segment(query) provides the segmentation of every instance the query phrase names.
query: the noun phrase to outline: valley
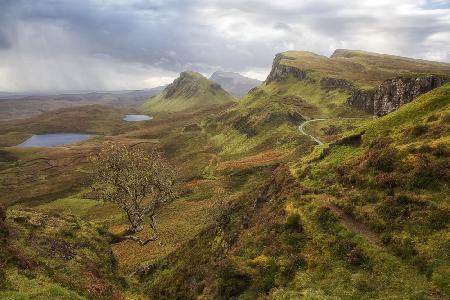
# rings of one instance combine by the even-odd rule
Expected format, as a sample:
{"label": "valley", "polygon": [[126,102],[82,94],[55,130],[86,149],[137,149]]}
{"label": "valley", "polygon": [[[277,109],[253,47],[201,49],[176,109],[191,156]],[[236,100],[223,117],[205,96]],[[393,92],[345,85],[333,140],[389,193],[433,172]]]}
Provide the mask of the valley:
{"label": "valley", "polygon": [[[331,58],[304,51],[289,51],[276,55],[267,80],[243,93],[254,81],[245,81],[233,92],[195,72],[184,72],[160,93],[126,101],[82,102],[77,106],[62,107],[46,100],[36,106],[49,105],[44,112],[7,112],[0,99],[0,207],[0,232],[5,234],[0,240],[0,298],[9,299],[446,299],[450,296],[450,198],[450,64],[432,62],[352,50],[336,50]],[[146,152],[160,151],[174,172],[180,193],[176,199],[164,205],[156,216],[160,238],[143,246],[131,240],[115,241],[115,236],[129,227],[124,213],[112,203],[102,199],[92,186],[92,155],[99,152],[109,141]],[[88,138],[18,147],[29,138],[60,134],[86,134]],[[150,235],[147,226],[138,236]]]}

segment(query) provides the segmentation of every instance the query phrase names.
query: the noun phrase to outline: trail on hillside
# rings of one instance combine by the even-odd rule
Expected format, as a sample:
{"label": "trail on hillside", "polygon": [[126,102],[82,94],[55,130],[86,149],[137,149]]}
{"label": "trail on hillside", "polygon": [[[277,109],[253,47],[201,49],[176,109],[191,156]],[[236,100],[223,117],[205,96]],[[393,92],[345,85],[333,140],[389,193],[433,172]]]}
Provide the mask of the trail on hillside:
{"label": "trail on hillside", "polygon": [[321,141],[317,138],[312,135],[309,134],[304,131],[304,127],[308,124],[312,122],[327,120],[328,119],[313,119],[305,121],[301,124],[300,124],[298,128],[300,132],[304,135],[308,136],[309,137],[319,145],[323,145],[323,142]]}
{"label": "trail on hillside", "polygon": [[323,145],[323,142],[318,139],[319,138],[312,136],[314,135],[309,134],[304,131],[304,127],[308,124],[312,122],[330,120],[348,120],[361,119],[365,119],[367,118],[355,117],[346,117],[342,118],[326,118],[328,119],[321,118],[313,119],[305,121],[298,126],[300,133],[309,137],[315,142],[319,145]]}
{"label": "trail on hillside", "polygon": [[380,248],[384,248],[384,246],[378,235],[365,225],[357,220],[352,216],[346,213],[340,208],[334,204],[328,204],[327,207],[341,219],[343,223],[355,233],[360,235],[365,238],[370,242]]}

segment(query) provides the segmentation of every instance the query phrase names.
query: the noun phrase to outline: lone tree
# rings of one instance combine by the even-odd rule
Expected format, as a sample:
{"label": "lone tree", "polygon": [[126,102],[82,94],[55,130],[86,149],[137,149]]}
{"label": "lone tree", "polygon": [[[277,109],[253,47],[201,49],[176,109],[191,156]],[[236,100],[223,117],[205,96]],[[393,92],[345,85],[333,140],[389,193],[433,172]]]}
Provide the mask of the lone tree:
{"label": "lone tree", "polygon": [[[94,169],[93,188],[100,193],[102,199],[113,203],[126,213],[130,226],[126,231],[118,236],[119,241],[129,239],[138,242],[141,246],[158,239],[158,233],[155,216],[163,204],[175,198],[177,194],[174,177],[174,173],[158,152],[154,151],[149,153],[137,147],[128,147],[114,143],[108,143],[91,159]],[[134,235],[144,230],[145,220],[148,220],[152,234],[148,239],[142,239]]]}

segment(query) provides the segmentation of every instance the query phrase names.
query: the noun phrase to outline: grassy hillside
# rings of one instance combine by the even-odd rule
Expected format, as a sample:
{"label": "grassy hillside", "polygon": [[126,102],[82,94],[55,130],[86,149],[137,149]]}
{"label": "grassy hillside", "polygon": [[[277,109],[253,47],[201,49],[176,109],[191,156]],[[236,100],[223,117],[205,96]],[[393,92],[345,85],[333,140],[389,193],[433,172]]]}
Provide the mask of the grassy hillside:
{"label": "grassy hillside", "polygon": [[330,58],[309,52],[301,51],[288,51],[281,54],[282,58],[279,63],[283,65],[293,66],[299,69],[309,72],[318,77],[329,77],[342,79],[350,81],[358,87],[364,89],[374,88],[384,80],[398,76],[404,76],[422,74],[432,74],[450,76],[450,64],[400,57],[396,56],[351,50],[336,50]]}
{"label": "grassy hillside", "polygon": [[297,174],[303,184],[309,188],[326,192],[330,201],[350,217],[366,225],[378,238],[387,252],[401,259],[404,264],[412,267],[439,288],[441,292],[450,295],[449,285],[450,279],[448,250],[450,243],[449,229],[450,215],[449,195],[450,165],[450,83],[418,98],[411,103],[390,114],[347,134],[347,137],[318,149],[310,156],[297,165]]}
{"label": "grassy hillside", "polygon": [[209,80],[200,74],[195,72],[186,71],[181,73],[179,78],[178,78],[171,84],[167,86],[161,94],[152,98],[146,103],[142,107],[143,110],[151,113],[164,112],[192,111],[206,108],[210,106],[222,105],[234,102],[236,100],[217,84]]}
{"label": "grassy hillside", "polygon": [[125,281],[117,272],[117,262],[109,249],[109,238],[104,228],[81,220],[74,216],[68,215],[48,215],[34,211],[18,210],[9,210],[5,219],[0,221],[4,238],[0,252],[2,260],[0,298],[7,299],[123,299],[124,291],[127,287]]}
{"label": "grassy hillside", "polygon": [[[1,136],[8,141],[19,140],[32,132],[47,132],[69,129],[106,134],[80,144],[54,148],[22,149],[3,147],[0,151],[0,203],[9,205],[6,221],[0,217],[0,234],[8,230],[8,239],[0,238],[0,257],[8,257],[7,264],[0,262],[0,282],[8,283],[0,288],[0,298],[51,298],[134,299],[138,298],[165,299],[445,299],[449,296],[449,234],[450,209],[448,201],[450,130],[450,83],[423,95],[389,115],[376,119],[344,104],[350,92],[344,87],[328,87],[321,82],[324,77],[348,75],[356,64],[366,65],[360,76],[348,77],[355,84],[371,85],[383,76],[401,74],[387,65],[403,63],[408,71],[422,62],[425,72],[438,72],[441,65],[359,52],[338,51],[332,58],[324,60],[319,56],[305,60],[309,53],[295,52],[288,61],[292,64],[308,64],[311,69],[303,79],[292,74],[255,88],[236,104],[229,95],[218,92],[211,98],[213,86],[198,74],[186,73],[165,90],[163,94],[149,101],[144,108],[158,112],[151,121],[132,124],[118,122],[121,111],[106,111],[96,106],[64,111],[54,115],[45,114],[26,123],[8,123]],[[138,145],[148,151],[159,149],[176,171],[181,190],[179,199],[165,206],[157,216],[161,240],[141,247],[129,240],[110,245],[110,233],[120,232],[128,225],[125,215],[111,204],[96,200],[89,186],[88,154],[96,151],[107,140],[129,145]],[[321,118],[303,128],[305,135],[297,128],[306,121]],[[308,133],[326,143],[319,147]],[[32,262],[32,267],[21,263],[20,256]],[[59,270],[73,274],[70,278],[60,275]]]}
{"label": "grassy hillside", "polygon": [[[337,140],[316,149],[308,156],[294,151],[298,158],[291,166],[295,179],[282,167],[276,168],[277,164],[267,165],[266,175],[253,182],[241,196],[230,203],[216,225],[212,226],[178,251],[155,264],[145,279],[149,296],[155,298],[200,297],[225,299],[232,298],[246,299],[263,298],[285,299],[290,298],[326,299],[330,298],[359,299],[409,298],[426,299],[446,299],[449,294],[448,250],[450,213],[448,200],[449,162],[449,140],[450,84],[424,95],[390,115],[374,120],[367,119],[354,129],[343,133]],[[226,120],[231,120],[247,110],[258,108],[265,96],[261,93],[262,97],[252,99],[251,95],[237,107],[226,113]],[[229,178],[261,172],[261,167],[235,164],[233,172],[228,174]],[[280,104],[273,95],[263,104],[270,105],[270,112],[281,112],[288,106]],[[265,134],[270,127],[260,133],[242,132],[235,135],[246,135],[251,141]],[[266,112],[255,110],[248,120],[258,120]],[[285,82],[264,87],[281,90]],[[243,143],[238,143],[240,151],[234,153],[245,153]],[[243,128],[248,131],[253,123],[249,122]],[[288,88],[297,90],[292,81]]]}

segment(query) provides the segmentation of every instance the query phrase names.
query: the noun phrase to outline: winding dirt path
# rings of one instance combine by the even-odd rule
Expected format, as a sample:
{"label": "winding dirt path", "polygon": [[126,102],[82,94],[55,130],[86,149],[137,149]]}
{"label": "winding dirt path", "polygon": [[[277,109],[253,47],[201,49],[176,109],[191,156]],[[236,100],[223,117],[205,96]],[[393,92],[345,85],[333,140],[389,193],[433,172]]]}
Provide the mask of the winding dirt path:
{"label": "winding dirt path", "polygon": [[327,207],[341,219],[344,224],[354,232],[365,238],[370,242],[378,247],[383,249],[385,248],[382,242],[376,233],[374,232],[364,224],[355,219],[354,217],[346,213],[340,208],[334,204],[328,204]]}
{"label": "winding dirt path", "polygon": [[298,127],[299,131],[304,135],[308,136],[309,137],[319,145],[323,145],[323,142],[321,141],[317,138],[309,134],[304,131],[304,127],[308,124],[312,122],[327,120],[328,119],[310,119],[312,120],[305,121],[301,124]]}

